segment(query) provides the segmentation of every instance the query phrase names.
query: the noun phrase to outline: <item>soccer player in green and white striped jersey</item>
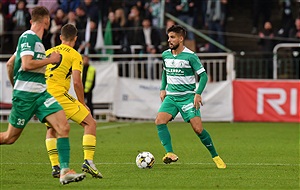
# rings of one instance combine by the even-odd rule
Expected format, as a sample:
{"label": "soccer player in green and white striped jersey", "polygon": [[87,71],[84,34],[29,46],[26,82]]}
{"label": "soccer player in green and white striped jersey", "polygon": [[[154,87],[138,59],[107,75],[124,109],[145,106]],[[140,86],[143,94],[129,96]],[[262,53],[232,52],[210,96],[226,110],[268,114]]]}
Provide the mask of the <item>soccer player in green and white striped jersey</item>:
{"label": "soccer player in green and white striped jersey", "polygon": [[38,6],[33,9],[31,15],[31,28],[25,32],[20,36],[15,54],[11,57],[7,63],[8,74],[10,81],[13,86],[13,90],[12,109],[9,118],[9,122],[8,129],[4,132],[0,132],[0,145],[9,144],[13,144],[20,136],[26,125],[33,116],[34,114],[43,123],[48,122],[55,130],[57,134],[57,148],[62,169],[60,179],[60,184],[66,184],[83,180],[85,177],[85,173],[79,174],[69,169],[70,154],[69,133],[70,127],[66,118],[66,116],[62,108],[55,98],[50,95],[46,90],[45,71],[46,65],[53,63],[59,63],[61,58],[59,52],[54,52],[46,59],[45,50],[41,40],[45,31],[49,29],[50,21],[49,11],[44,7]]}
{"label": "soccer player in green and white striped jersey", "polygon": [[[201,118],[200,109],[199,109],[202,104],[202,99],[201,95],[207,83],[207,75],[203,66],[195,53],[184,46],[183,44],[186,34],[186,30],[182,27],[178,25],[174,25],[167,30],[168,36],[169,49],[162,53],[163,64],[164,68],[162,74],[162,79],[160,96],[162,103],[159,109],[155,123],[157,127],[159,138],[167,154],[163,158],[164,163],[169,164],[178,160],[178,156],[174,153],[171,140],[171,136],[167,127],[167,123],[176,117],[179,111],[185,122],[189,122],[191,125],[194,131],[210,153],[214,162],[218,168],[226,168],[226,165],[217,153],[209,133],[203,128]],[[199,75],[200,79],[198,88],[196,90],[196,85],[195,72]]]}

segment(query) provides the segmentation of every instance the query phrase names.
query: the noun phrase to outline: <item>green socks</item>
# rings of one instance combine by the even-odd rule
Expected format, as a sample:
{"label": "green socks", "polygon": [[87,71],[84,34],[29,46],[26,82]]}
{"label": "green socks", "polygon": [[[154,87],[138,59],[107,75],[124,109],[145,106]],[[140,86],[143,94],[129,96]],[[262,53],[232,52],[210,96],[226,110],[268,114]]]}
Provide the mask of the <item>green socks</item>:
{"label": "green socks", "polygon": [[70,154],[70,147],[69,138],[58,138],[57,141],[57,148],[59,156],[60,167],[61,169],[65,168],[69,168]]}
{"label": "green socks", "polygon": [[216,155],[217,156],[219,155],[217,154],[211,138],[208,132],[204,129],[203,130],[201,134],[197,134],[197,135],[200,139],[201,141],[209,151],[213,159]]}
{"label": "green socks", "polygon": [[[173,152],[172,144],[171,141],[171,137],[168,128],[166,124],[159,124],[161,125],[157,125],[158,135],[162,145],[163,145],[166,152]],[[204,129],[203,129],[202,133],[197,135],[200,139],[201,141],[209,151],[212,157],[213,158],[219,155],[217,153],[216,151],[211,138],[208,132]]]}
{"label": "green socks", "polygon": [[163,145],[165,150],[168,154],[168,152],[173,152],[172,144],[171,142],[171,138],[168,128],[166,124],[159,124],[161,125],[157,125],[158,135],[162,145]]}

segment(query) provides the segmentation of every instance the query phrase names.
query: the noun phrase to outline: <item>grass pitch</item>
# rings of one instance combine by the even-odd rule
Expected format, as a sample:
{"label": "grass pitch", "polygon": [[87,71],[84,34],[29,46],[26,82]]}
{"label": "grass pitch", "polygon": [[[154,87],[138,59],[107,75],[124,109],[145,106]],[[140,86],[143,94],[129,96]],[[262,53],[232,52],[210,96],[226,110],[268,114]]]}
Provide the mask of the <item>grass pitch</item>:
{"label": "grass pitch", "polygon": [[[174,152],[179,156],[178,162],[167,165],[163,164],[161,160],[164,154],[164,150],[159,141],[154,123],[99,123],[97,129],[97,145],[95,157],[95,163],[104,176],[104,179],[95,179],[88,175],[86,179],[81,182],[64,185],[60,185],[58,180],[51,177],[51,168],[45,146],[45,134],[46,130],[43,124],[31,123],[26,127],[21,136],[15,144],[0,146],[0,190],[29,189],[49,190],[58,189],[74,189],[78,190],[95,189],[299,189],[299,123],[203,123],[210,135],[219,154],[227,164],[227,168],[223,170],[217,169],[211,158],[209,153],[187,123],[175,122],[170,122],[168,126],[172,136]],[[71,122],[71,132],[70,136],[71,148],[71,166],[75,171],[80,172],[83,160],[82,143],[83,128]],[[135,164],[135,158],[140,151],[149,151],[155,156],[156,161],[152,169],[139,169]],[[8,123],[0,123],[0,131],[5,131]]]}

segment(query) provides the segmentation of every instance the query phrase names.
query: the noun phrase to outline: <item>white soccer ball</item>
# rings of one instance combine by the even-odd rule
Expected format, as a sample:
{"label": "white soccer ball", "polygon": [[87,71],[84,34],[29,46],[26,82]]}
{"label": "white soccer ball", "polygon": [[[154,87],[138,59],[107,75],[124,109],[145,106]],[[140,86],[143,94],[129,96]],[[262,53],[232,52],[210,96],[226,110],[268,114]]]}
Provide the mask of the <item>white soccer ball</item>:
{"label": "white soccer ball", "polygon": [[139,168],[144,169],[148,168],[148,169],[152,168],[155,162],[155,159],[153,155],[149,152],[142,152],[138,154],[136,158],[136,164]]}

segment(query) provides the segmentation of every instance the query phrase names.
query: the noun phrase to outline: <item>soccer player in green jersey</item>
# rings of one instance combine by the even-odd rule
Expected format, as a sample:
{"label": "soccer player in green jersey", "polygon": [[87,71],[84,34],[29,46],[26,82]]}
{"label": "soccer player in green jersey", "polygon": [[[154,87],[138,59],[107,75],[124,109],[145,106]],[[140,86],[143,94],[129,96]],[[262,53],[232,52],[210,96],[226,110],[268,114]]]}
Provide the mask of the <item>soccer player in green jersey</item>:
{"label": "soccer player in green jersey", "polygon": [[12,109],[9,118],[8,130],[0,133],[0,145],[9,144],[13,144],[20,136],[26,125],[33,116],[34,114],[43,123],[48,122],[50,126],[54,128],[57,134],[57,147],[60,161],[61,171],[60,182],[62,185],[83,180],[86,177],[84,173],[78,174],[72,170],[69,169],[70,153],[69,134],[70,127],[67,121],[66,116],[62,108],[55,98],[50,95],[46,90],[45,72],[46,66],[51,63],[54,64],[59,62],[61,58],[59,52],[53,52],[49,58],[46,58],[44,47],[41,40],[45,31],[49,29],[50,21],[49,11],[44,7],[38,6],[33,9],[31,15],[31,28],[25,32],[20,36],[15,54],[7,61],[8,75],[13,87]]}
{"label": "soccer player in green jersey", "polygon": [[[185,122],[189,122],[196,134],[211,154],[213,160],[218,168],[226,168],[226,165],[217,153],[209,133],[203,128],[201,118],[200,109],[199,109],[202,104],[202,99],[201,95],[207,83],[207,75],[197,55],[182,44],[186,35],[186,31],[182,26],[174,25],[167,30],[169,47],[170,48],[162,53],[163,64],[164,68],[162,74],[162,79],[160,95],[162,102],[155,121],[157,128],[159,138],[167,154],[163,158],[164,163],[169,164],[178,160],[178,156],[173,151],[171,136],[167,127],[167,123],[176,117],[179,111]],[[200,79],[198,88],[196,90],[196,85],[195,72],[199,75]]]}

